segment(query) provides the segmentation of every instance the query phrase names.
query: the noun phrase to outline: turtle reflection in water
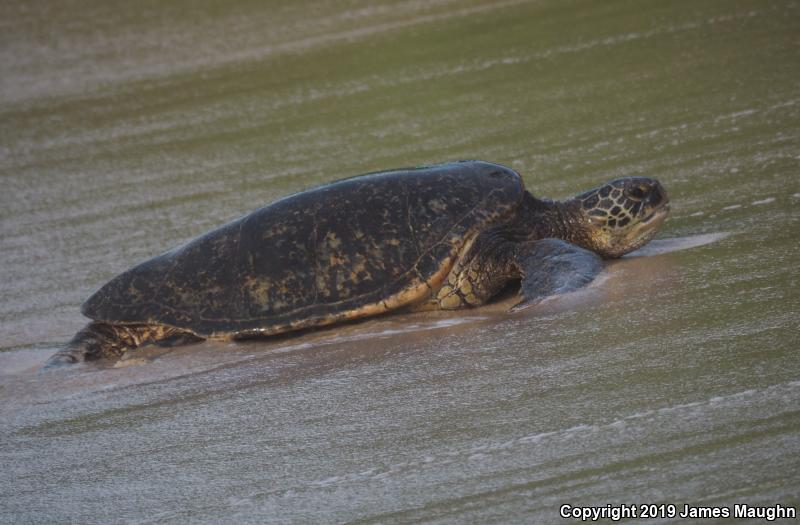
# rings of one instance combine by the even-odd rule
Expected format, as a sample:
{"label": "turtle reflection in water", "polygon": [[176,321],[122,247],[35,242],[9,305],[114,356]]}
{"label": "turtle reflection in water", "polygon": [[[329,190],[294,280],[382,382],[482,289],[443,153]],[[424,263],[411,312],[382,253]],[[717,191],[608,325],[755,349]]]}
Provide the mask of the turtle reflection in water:
{"label": "turtle reflection in water", "polygon": [[413,169],[394,170],[353,177],[284,198],[139,265],[114,278],[86,301],[81,312],[93,320],[47,363],[51,365],[115,356],[145,344],[171,345],[209,339],[237,339],[272,335],[377,315],[396,310],[469,308],[486,303],[511,280],[521,280],[519,308],[585,286],[602,270],[602,258],[616,258],[645,244],[655,235],[669,213],[667,193],[657,180],[639,177],[621,178],[562,202],[536,198],[524,188],[520,175],[505,166],[479,161],[466,161]]}

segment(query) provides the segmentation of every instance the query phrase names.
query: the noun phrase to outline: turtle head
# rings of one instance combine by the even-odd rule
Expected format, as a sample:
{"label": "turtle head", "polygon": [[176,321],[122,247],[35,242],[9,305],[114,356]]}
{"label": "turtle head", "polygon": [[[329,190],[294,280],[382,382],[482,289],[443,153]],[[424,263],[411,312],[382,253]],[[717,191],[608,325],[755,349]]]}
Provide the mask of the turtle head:
{"label": "turtle head", "polygon": [[641,247],[654,237],[669,214],[669,201],[666,191],[657,180],[643,177],[628,177],[615,180],[576,196],[574,200],[580,209],[579,213],[587,226],[584,237],[585,247],[606,258],[616,258]]}

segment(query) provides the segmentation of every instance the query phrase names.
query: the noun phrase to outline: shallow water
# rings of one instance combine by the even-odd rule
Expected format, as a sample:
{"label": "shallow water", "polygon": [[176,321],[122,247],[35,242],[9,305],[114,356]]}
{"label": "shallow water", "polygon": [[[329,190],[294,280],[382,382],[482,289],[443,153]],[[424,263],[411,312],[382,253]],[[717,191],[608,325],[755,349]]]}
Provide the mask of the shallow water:
{"label": "shallow water", "polygon": [[[767,504],[800,505],[800,364],[797,359],[800,204],[800,59],[797,36],[800,5],[792,1],[563,2],[402,1],[313,3],[193,2],[123,4],[80,0],[0,5],[0,475],[0,522],[46,522],[503,523],[559,523],[558,506],[657,502],[700,505]],[[84,324],[79,304],[106,280],[136,263],[290,192],[355,173],[475,157],[513,166],[536,194],[560,199],[617,176],[642,175],[660,178],[670,193],[673,211],[658,242],[611,265],[593,287],[515,314],[506,313],[513,296],[476,311],[392,316],[289,338],[239,344],[211,343],[138,355],[143,359],[37,374],[40,363]]]}

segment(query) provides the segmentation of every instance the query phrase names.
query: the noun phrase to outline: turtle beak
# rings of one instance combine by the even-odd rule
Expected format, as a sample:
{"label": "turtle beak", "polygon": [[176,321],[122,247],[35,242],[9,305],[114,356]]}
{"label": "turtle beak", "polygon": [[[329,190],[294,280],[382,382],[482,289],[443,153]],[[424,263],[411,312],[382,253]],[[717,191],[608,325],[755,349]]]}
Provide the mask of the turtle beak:
{"label": "turtle beak", "polygon": [[649,210],[648,214],[634,226],[628,237],[632,246],[638,247],[646,243],[656,234],[668,217],[670,212],[670,202],[666,192],[661,184],[656,181],[654,185],[646,198]]}

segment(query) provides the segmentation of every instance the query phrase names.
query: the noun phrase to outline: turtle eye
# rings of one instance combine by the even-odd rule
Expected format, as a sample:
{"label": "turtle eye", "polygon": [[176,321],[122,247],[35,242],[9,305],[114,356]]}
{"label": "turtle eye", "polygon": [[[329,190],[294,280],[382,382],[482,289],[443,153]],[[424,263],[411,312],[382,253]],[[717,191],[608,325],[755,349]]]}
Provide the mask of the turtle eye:
{"label": "turtle eye", "polygon": [[641,200],[645,198],[646,194],[645,190],[639,186],[635,186],[628,189],[626,193],[630,197],[634,199]]}

